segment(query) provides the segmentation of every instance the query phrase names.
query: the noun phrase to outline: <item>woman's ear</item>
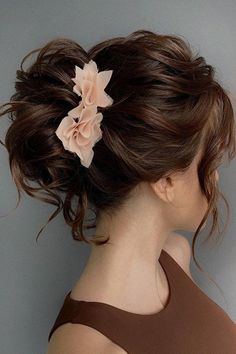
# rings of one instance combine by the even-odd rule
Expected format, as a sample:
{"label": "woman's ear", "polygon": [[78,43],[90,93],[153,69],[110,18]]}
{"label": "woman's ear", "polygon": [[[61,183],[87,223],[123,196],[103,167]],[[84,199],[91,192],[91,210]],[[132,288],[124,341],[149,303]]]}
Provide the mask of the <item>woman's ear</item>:
{"label": "woman's ear", "polygon": [[151,187],[155,193],[162,201],[167,202],[172,202],[174,198],[175,186],[175,179],[171,176],[167,176],[169,177],[164,177],[160,178],[157,182],[151,183],[150,184]]}

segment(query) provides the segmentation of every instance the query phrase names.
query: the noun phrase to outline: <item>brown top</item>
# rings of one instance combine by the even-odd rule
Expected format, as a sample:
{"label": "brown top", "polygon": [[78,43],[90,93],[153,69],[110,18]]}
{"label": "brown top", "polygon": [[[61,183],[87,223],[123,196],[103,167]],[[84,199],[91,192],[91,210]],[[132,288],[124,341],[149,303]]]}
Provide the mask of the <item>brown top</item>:
{"label": "brown top", "polygon": [[167,278],[170,292],[168,300],[164,308],[157,313],[151,314],[138,314],[132,313],[102,302],[88,301],[80,301],[70,298],[71,291],[67,294],[56,320],[49,334],[48,342],[52,334],[60,325],[67,323],[80,323],[94,328],[99,331],[130,354],[232,354],[236,354],[236,325],[222,308],[206,295],[191,279],[174,259],[166,251],[162,250],[159,260]]}

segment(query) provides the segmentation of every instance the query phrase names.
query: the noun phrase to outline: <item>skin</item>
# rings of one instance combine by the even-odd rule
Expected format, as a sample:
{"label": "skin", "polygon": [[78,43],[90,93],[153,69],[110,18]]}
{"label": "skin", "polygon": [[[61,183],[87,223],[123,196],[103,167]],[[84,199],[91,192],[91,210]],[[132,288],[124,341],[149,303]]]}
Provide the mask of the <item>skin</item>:
{"label": "skin", "polygon": [[[100,246],[92,246],[91,252],[88,261],[78,282],[72,290],[71,296],[76,299],[91,301],[102,301],[135,313],[148,313],[157,312],[157,305],[161,310],[163,306],[159,294],[163,294],[162,298],[167,300],[168,282],[158,259],[169,237],[178,229],[194,232],[197,228],[207,208],[207,201],[201,190],[197,173],[197,165],[201,156],[199,152],[189,168],[184,174],[176,173],[166,178],[162,178],[154,183],[140,183],[129,202],[112,219],[106,215],[102,216],[97,226],[95,235],[99,234],[106,235],[108,231],[110,235],[109,244]],[[216,180],[219,176],[216,170]]]}

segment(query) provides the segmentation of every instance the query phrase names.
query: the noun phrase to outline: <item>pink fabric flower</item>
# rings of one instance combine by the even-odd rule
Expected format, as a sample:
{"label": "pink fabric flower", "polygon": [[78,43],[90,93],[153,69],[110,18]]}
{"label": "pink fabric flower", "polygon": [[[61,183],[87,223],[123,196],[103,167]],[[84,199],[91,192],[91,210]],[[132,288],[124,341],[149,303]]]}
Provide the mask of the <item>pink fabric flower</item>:
{"label": "pink fabric flower", "polygon": [[102,119],[102,113],[97,113],[97,109],[96,106],[91,106],[89,107],[85,107],[81,112],[80,117],[78,123],[73,119],[77,117],[76,112],[65,117],[63,119],[56,132],[56,134],[62,142],[65,149],[75,153],[80,157],[81,162],[85,167],[89,167],[90,164],[94,155],[94,151],[92,149],[96,142],[102,138],[102,132],[100,128],[100,123]]}
{"label": "pink fabric flower", "polygon": [[[96,63],[92,60],[87,64],[85,64],[83,69],[82,69],[75,65],[75,71],[76,75],[72,79],[75,84],[72,90],[82,98],[79,105],[69,111],[67,116],[63,118],[55,133],[62,142],[65,149],[75,153],[80,157],[81,164],[88,168],[94,156],[93,146],[102,138],[102,133],[100,126],[103,116],[101,112],[97,113],[97,106],[104,107],[111,105],[113,100],[104,90],[110,80],[113,70],[110,70],[98,72]],[[78,122],[74,121],[77,117]]]}
{"label": "pink fabric flower", "polygon": [[108,95],[104,91],[104,90],[111,78],[113,70],[110,70],[98,72],[96,63],[92,59],[87,65],[86,62],[83,69],[82,69],[75,65],[75,71],[76,75],[72,80],[75,84],[73,88],[73,91],[82,97],[80,104],[84,106],[95,105],[101,107],[105,107],[110,105],[113,103],[113,99]]}

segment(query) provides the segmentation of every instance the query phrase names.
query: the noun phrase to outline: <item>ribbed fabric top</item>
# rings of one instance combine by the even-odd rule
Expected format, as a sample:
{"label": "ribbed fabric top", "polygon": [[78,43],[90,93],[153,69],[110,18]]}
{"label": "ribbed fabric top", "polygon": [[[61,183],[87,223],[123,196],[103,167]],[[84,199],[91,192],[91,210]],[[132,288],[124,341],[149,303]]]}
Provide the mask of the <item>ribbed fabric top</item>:
{"label": "ribbed fabric top", "polygon": [[67,323],[78,323],[93,327],[130,354],[236,354],[236,325],[224,310],[204,293],[191,279],[174,259],[164,250],[162,250],[159,260],[164,271],[169,285],[169,298],[164,308],[156,313],[152,314],[140,314],[129,312],[103,302],[75,300],[70,297],[71,291],[67,294],[54,324],[48,336],[48,342],[52,334],[60,325]]}

